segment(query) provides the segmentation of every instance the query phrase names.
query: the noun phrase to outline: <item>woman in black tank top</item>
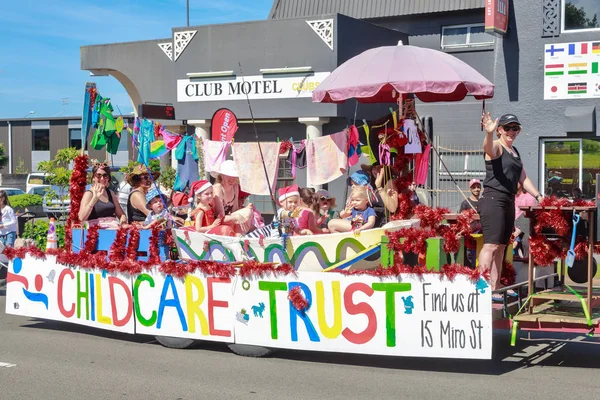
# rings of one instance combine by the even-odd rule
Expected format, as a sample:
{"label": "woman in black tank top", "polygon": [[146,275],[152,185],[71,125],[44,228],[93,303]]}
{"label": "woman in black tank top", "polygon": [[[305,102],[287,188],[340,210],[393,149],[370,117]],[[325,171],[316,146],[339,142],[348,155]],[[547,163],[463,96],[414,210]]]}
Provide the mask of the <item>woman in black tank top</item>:
{"label": "woman in black tank top", "polygon": [[[110,168],[104,163],[100,164],[96,163],[92,169],[92,187],[87,191],[83,195],[79,212],[79,217],[80,221],[102,221],[101,227],[117,227],[118,225],[126,222],[126,216],[118,202],[116,194],[111,191],[108,187],[110,183]],[[114,221],[109,220],[114,219]]]}
{"label": "woman in black tank top", "polygon": [[[479,266],[491,269],[491,285],[492,291],[498,289],[502,265],[506,247],[514,230],[515,214],[515,196],[520,182],[524,189],[539,200],[540,196],[539,191],[527,176],[518,151],[513,145],[514,141],[522,129],[517,116],[507,113],[494,121],[489,113],[484,113],[481,122],[486,131],[486,136],[483,143],[483,149],[485,153],[486,176],[483,184],[484,190],[479,202],[479,211],[483,232],[484,244],[479,256]],[[493,296],[493,300],[503,301],[501,296]],[[499,139],[494,142],[493,137],[494,131]]]}
{"label": "woman in black tank top", "polygon": [[152,172],[152,180],[146,167],[147,166],[140,164],[134,168],[132,172],[127,175],[127,182],[131,185],[132,189],[129,195],[127,205],[127,215],[129,223],[143,223],[150,211],[146,206],[146,194],[154,181],[160,176],[160,173]]}

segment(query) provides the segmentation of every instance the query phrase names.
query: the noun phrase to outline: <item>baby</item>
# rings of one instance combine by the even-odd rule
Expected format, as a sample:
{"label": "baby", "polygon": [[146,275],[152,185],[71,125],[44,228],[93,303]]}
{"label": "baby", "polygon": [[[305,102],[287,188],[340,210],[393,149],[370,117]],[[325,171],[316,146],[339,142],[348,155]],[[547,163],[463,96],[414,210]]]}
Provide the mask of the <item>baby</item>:
{"label": "baby", "polygon": [[348,205],[340,214],[341,219],[334,219],[329,222],[328,229],[333,233],[354,231],[356,234],[363,230],[370,229],[375,226],[376,216],[374,209],[369,205],[369,195],[366,188],[361,186],[353,186]]}
{"label": "baby", "polygon": [[158,224],[165,224],[165,229],[172,229],[174,220],[178,224],[183,224],[183,220],[180,218],[171,216],[165,206],[167,199],[165,195],[160,193],[156,188],[152,188],[146,195],[146,200],[147,202],[146,207],[151,210],[143,224],[143,229],[149,229]]}

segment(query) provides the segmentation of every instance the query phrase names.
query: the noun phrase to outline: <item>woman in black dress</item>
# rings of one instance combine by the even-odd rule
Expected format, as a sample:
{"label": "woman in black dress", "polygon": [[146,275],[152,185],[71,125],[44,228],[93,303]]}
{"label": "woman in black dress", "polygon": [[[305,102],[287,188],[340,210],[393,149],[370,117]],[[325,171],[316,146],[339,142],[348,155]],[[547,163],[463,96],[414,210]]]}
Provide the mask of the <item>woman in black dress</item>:
{"label": "woman in black dress", "polygon": [[[479,256],[479,266],[491,269],[491,284],[492,290],[498,289],[504,255],[506,247],[514,230],[515,212],[515,197],[519,183],[524,189],[539,201],[541,195],[526,173],[519,152],[513,145],[515,140],[521,131],[521,125],[517,117],[512,114],[506,114],[494,120],[489,113],[484,113],[481,122],[486,132],[483,147],[485,154],[486,177],[483,184],[484,190],[479,202],[479,211],[483,232],[484,244]],[[493,132],[497,134],[498,140],[493,139]]]}

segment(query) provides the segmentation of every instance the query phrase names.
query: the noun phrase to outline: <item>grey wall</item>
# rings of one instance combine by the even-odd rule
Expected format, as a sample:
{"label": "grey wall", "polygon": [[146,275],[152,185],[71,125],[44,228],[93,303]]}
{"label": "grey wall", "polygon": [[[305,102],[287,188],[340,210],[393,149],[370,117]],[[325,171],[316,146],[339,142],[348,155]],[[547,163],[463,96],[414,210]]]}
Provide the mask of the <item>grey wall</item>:
{"label": "grey wall", "polygon": [[523,158],[528,175],[537,185],[539,178],[539,139],[543,137],[565,137],[564,118],[566,108],[578,106],[596,106],[596,127],[599,122],[600,101],[595,99],[567,100],[544,100],[544,52],[546,44],[599,40],[600,32],[574,33],[563,34],[555,38],[541,38],[543,11],[541,2],[520,1],[511,3],[511,11],[508,36],[503,40],[496,41],[497,62],[494,70],[496,86],[493,111],[497,115],[510,112],[517,114],[523,125],[523,131],[517,139],[516,144]]}
{"label": "grey wall", "polygon": [[68,120],[54,120],[50,122],[50,158],[54,158],[60,149],[65,148],[69,146],[69,137]]}

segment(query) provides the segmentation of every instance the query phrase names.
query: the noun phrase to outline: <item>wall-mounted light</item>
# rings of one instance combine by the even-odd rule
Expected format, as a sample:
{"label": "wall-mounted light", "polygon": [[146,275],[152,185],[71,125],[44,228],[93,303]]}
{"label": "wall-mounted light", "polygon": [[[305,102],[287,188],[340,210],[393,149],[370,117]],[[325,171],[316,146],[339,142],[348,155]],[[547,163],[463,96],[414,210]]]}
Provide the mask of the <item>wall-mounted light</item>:
{"label": "wall-mounted light", "polygon": [[302,73],[313,72],[313,68],[310,66],[307,66],[303,67],[295,67],[273,68],[265,68],[259,70],[263,74],[283,74]]}
{"label": "wall-mounted light", "polygon": [[[279,119],[257,119],[259,120],[254,120],[254,123],[259,124],[261,124],[278,123],[282,121]],[[241,124],[249,124],[253,122],[252,120],[238,120],[238,123]]]}
{"label": "wall-mounted light", "polygon": [[217,77],[225,77],[234,76],[234,72],[233,70],[230,70],[226,71],[217,71],[199,72],[187,73],[186,75],[190,78],[196,78]]}

